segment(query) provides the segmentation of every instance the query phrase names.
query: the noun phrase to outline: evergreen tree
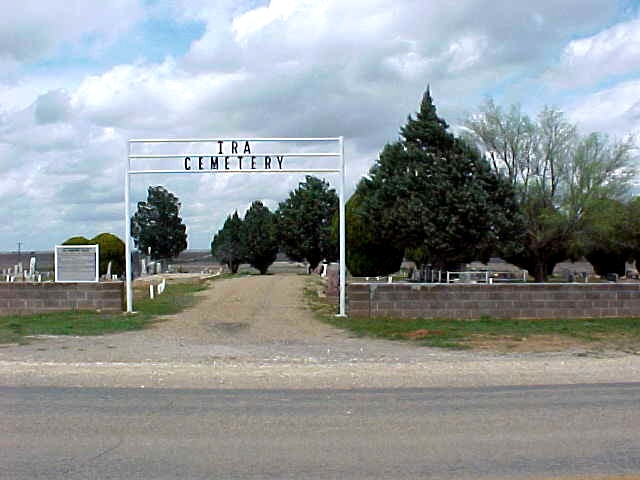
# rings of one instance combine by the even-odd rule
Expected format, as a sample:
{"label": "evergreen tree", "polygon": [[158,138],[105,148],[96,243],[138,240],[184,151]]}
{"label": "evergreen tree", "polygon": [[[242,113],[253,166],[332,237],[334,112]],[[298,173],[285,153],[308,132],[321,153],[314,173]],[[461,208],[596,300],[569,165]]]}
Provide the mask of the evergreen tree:
{"label": "evergreen tree", "polygon": [[278,235],[275,215],[265,206],[259,201],[255,201],[248,210],[243,221],[245,247],[246,249],[246,260],[253,267],[260,271],[260,274],[266,274],[269,267],[275,260],[278,252],[279,246]]}
{"label": "evergreen tree", "polygon": [[178,198],[162,186],[148,187],[148,197],[146,202],[138,202],[137,211],[131,219],[131,234],[138,249],[145,252],[150,248],[152,259],[159,259],[176,257],[187,248],[187,238],[186,229],[179,214],[180,203]]}
{"label": "evergreen tree", "polygon": [[99,270],[101,275],[105,275],[107,272],[108,263],[111,262],[111,274],[122,275],[124,271],[125,263],[125,245],[123,241],[115,235],[108,233],[102,233],[92,238],[91,243],[99,245]]}
{"label": "evergreen tree", "polygon": [[[353,194],[346,204],[346,266],[352,276],[369,277],[389,275],[396,272],[400,269],[404,254],[404,250],[392,244],[385,243],[378,235],[374,224],[363,209],[363,192],[361,191]],[[339,237],[339,216],[336,212],[333,221],[333,237],[337,243]]]}
{"label": "evergreen tree", "polygon": [[331,223],[333,216],[338,209],[338,198],[334,189],[330,189],[326,181],[307,175],[305,182],[301,182],[296,190],[291,192],[287,200],[279,204],[279,208],[276,213],[280,232],[281,244],[288,257],[296,261],[308,261],[312,269],[316,268],[319,262],[323,260],[333,261],[338,258],[338,246],[331,233]]}
{"label": "evergreen tree", "polygon": [[237,273],[240,264],[245,261],[246,253],[244,234],[243,227],[243,222],[236,211],[232,216],[228,216],[223,226],[214,237],[211,244],[211,251],[213,256],[228,267],[231,273]]}
{"label": "evergreen tree", "polygon": [[384,147],[377,162],[370,170],[369,178],[362,178],[356,191],[363,197],[363,211],[366,219],[375,224],[376,235],[383,243],[407,251],[420,252],[421,260],[441,269],[456,269],[462,263],[474,260],[485,260],[502,248],[517,248],[514,236],[519,230],[519,216],[511,185],[502,177],[493,173],[478,151],[448,132],[446,122],[438,116],[428,88],[416,118],[409,117],[407,123],[401,130],[401,139]]}
{"label": "evergreen tree", "polygon": [[95,244],[95,243],[83,236],[73,236],[75,237],[71,237],[63,242],[62,245],[91,245]]}

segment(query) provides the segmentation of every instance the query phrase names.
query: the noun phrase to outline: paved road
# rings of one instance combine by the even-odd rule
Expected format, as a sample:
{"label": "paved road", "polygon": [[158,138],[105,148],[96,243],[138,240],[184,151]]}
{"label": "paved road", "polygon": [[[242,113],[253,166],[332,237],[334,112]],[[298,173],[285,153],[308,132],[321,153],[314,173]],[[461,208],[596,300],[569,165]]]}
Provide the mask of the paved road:
{"label": "paved road", "polygon": [[626,384],[448,389],[214,391],[208,390],[90,389],[23,387],[0,387],[0,479],[85,479],[94,478],[141,479],[326,479],[382,478],[405,479],[518,478],[608,474],[617,475],[640,473],[640,383]]}

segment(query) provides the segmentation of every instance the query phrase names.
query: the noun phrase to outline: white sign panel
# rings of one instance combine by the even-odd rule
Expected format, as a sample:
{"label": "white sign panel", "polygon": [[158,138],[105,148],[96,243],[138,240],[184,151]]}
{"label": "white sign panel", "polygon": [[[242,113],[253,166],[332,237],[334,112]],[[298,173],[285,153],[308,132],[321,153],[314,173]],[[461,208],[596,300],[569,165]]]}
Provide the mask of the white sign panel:
{"label": "white sign panel", "polygon": [[99,252],[98,245],[59,245],[55,247],[55,282],[99,282]]}

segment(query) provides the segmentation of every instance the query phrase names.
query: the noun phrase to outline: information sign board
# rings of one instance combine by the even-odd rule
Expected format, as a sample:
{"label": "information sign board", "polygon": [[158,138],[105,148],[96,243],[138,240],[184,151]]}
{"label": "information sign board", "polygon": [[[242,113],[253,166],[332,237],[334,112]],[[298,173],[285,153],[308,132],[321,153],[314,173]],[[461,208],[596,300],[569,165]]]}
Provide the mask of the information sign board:
{"label": "information sign board", "polygon": [[55,247],[55,282],[75,282],[94,283],[99,281],[99,250],[98,245],[59,245]]}

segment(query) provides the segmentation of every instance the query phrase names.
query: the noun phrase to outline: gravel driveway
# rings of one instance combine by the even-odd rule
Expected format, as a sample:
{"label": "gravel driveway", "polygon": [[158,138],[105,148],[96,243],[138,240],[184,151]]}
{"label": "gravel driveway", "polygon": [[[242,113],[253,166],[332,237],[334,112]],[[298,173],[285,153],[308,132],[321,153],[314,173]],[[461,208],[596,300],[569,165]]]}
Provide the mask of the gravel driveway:
{"label": "gravel driveway", "polygon": [[0,385],[60,385],[222,388],[411,387],[613,382],[632,382],[640,380],[640,356],[625,354],[592,354],[582,351],[536,354],[501,354],[449,351],[390,341],[357,338],[315,319],[306,307],[302,292],[307,278],[299,275],[271,275],[236,278],[214,281],[209,289],[198,294],[201,298],[197,305],[146,330],[93,337],[72,337],[62,336],[42,338],[26,346],[11,345],[0,348]]}

